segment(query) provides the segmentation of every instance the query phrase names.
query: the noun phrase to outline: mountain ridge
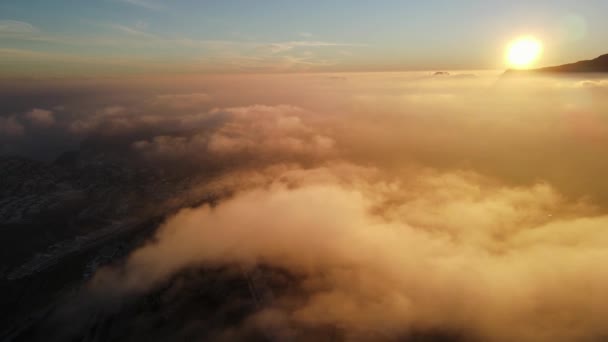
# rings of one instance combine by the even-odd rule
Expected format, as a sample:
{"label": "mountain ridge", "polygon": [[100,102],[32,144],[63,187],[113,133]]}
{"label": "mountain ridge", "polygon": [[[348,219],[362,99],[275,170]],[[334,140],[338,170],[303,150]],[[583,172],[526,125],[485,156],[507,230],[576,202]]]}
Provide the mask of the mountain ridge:
{"label": "mountain ridge", "polygon": [[578,73],[608,73],[608,54],[604,54],[590,60],[582,60],[577,62],[554,66],[545,67],[541,68],[524,70],[514,69],[510,69],[505,72],[506,75],[537,73],[569,73],[573,74]]}

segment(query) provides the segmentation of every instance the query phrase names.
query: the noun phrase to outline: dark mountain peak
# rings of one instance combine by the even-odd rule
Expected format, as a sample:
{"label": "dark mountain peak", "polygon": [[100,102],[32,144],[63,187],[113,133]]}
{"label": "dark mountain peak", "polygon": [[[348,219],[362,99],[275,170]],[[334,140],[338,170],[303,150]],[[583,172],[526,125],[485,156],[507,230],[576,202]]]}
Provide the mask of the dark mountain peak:
{"label": "dark mountain peak", "polygon": [[510,69],[505,72],[505,75],[539,73],[608,73],[608,53],[591,60],[585,60],[567,64],[536,69],[524,70],[516,70]]}
{"label": "dark mountain peak", "polygon": [[608,54],[603,54],[605,55],[602,55],[596,58],[595,61],[602,62],[608,62]]}

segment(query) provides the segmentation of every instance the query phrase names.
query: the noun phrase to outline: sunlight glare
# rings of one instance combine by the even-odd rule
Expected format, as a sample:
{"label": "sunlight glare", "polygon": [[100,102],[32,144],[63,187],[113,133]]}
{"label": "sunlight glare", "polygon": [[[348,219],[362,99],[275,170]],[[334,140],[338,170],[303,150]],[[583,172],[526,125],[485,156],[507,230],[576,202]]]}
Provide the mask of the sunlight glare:
{"label": "sunlight glare", "polygon": [[530,67],[532,63],[538,59],[542,51],[542,45],[537,39],[530,37],[524,37],[516,40],[509,45],[507,51],[507,60],[509,65],[516,68],[525,68]]}

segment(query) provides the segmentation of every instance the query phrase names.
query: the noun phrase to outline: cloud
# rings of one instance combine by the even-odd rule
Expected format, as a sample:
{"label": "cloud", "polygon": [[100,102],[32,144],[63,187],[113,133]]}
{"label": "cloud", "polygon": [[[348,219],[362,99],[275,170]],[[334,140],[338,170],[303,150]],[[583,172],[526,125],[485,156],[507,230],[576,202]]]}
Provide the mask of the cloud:
{"label": "cloud", "polygon": [[[29,68],[16,68],[11,72],[21,76],[25,70],[35,70],[37,74],[48,73],[52,70],[61,70],[65,73],[77,68],[80,73],[88,74],[100,68],[90,68],[91,65],[102,66],[104,71],[111,69],[115,72],[117,66],[124,66],[124,70],[132,73],[137,71],[180,72],[214,72],[237,71],[243,69],[269,71],[306,70],[334,65],[339,61],[344,47],[359,47],[363,44],[302,40],[279,42],[272,42],[241,40],[203,40],[186,37],[177,37],[155,32],[149,32],[147,22],[137,21],[131,24],[99,22],[92,21],[87,23],[101,29],[114,32],[73,35],[40,31],[28,23],[6,20],[0,22],[0,36],[5,35],[13,39],[34,42],[43,42],[57,46],[101,47],[108,49],[127,45],[133,47],[171,49],[177,47],[188,49],[187,55],[169,60],[155,57],[143,52],[129,55],[115,56],[111,59],[95,56],[86,56],[79,53],[63,54],[54,52],[30,50],[13,47],[0,49],[0,58],[9,58],[10,63],[31,64]],[[302,51],[305,48],[343,48],[335,53],[333,58],[315,56],[309,51]],[[137,0],[119,0],[123,2],[156,10],[164,10],[163,5]],[[26,56],[25,60],[11,60],[19,56]],[[70,62],[67,68],[63,68],[63,63]],[[41,59],[47,63],[37,63]],[[117,31],[123,35],[115,35]]]}
{"label": "cloud", "polygon": [[115,106],[108,106],[100,110],[99,115],[110,117],[120,115],[126,113],[128,109],[126,107],[118,105],[113,105]]}
{"label": "cloud", "polygon": [[311,47],[315,48],[324,47],[347,47],[364,46],[359,44],[340,43],[320,41],[310,41],[305,40],[301,41],[293,41],[274,43],[269,45],[271,53],[279,53],[291,50],[295,48],[306,47]]}
{"label": "cloud", "polygon": [[139,27],[141,26],[137,25],[134,27],[118,24],[110,24],[109,26],[114,29],[130,35],[140,36],[144,37],[155,38],[159,38],[155,36],[144,31],[143,32],[144,27]]}
{"label": "cloud", "polygon": [[579,81],[575,83],[575,87],[580,88],[607,88],[608,86],[608,80],[586,80],[582,81]]}
{"label": "cloud", "polygon": [[267,106],[255,105],[257,106],[228,108],[223,110],[217,109],[213,112],[223,112],[231,115],[231,120],[211,136],[209,148],[211,152],[221,154],[248,151],[274,153],[316,154],[331,151],[334,146],[334,142],[331,138],[317,134],[303,122],[302,116],[306,112],[301,108],[285,105],[271,107]]}
{"label": "cloud", "polygon": [[47,126],[53,125],[55,122],[54,114],[51,110],[38,109],[34,109],[24,115],[28,120],[34,124],[38,125]]}
{"label": "cloud", "polygon": [[23,135],[25,131],[24,127],[17,119],[14,115],[7,117],[0,117],[0,133],[4,136],[10,137],[13,136],[19,136]]}
{"label": "cloud", "polygon": [[0,36],[5,35],[18,35],[31,34],[39,31],[38,29],[32,25],[26,22],[11,20],[0,20]]}
{"label": "cloud", "polygon": [[121,1],[128,4],[144,8],[150,10],[159,11],[165,9],[165,6],[155,2],[151,2],[147,0],[119,0]]}
{"label": "cloud", "polygon": [[[569,196],[593,196],[594,200],[608,202],[604,186],[583,181],[586,179],[599,179],[607,165],[603,158],[587,158],[588,148],[595,152],[607,138],[608,127],[601,115],[608,105],[591,91],[555,87],[555,79],[539,83],[511,84],[502,82],[496,85],[491,77],[481,75],[474,79],[437,79],[429,76],[394,74],[344,75],[349,81],[336,83],[326,77],[285,75],[267,76],[225,76],[203,81],[182,80],[183,86],[171,81],[154,88],[144,82],[124,84],[101,82],[99,92],[108,92],[107,97],[97,97],[95,105],[81,104],[74,96],[71,111],[55,117],[54,130],[69,137],[106,136],[132,136],[129,146],[138,141],[146,141],[153,145],[155,136],[166,136],[164,143],[174,137],[197,148],[205,140],[205,152],[219,156],[272,156],[276,162],[279,158],[317,160],[337,158],[364,163],[372,163],[382,168],[396,168],[418,163],[441,169],[468,168],[518,184],[526,184],[538,178],[545,180]],[[23,139],[40,140],[40,145],[49,145],[40,138],[27,135]],[[202,152],[189,159],[200,160]],[[51,103],[42,108],[52,108],[57,103]],[[264,102],[270,105],[251,105]],[[532,98],[527,92],[538,94]],[[74,91],[83,85],[74,85]]]}
{"label": "cloud", "polygon": [[[28,130],[10,137],[10,152],[21,146],[45,146],[67,136],[76,141],[69,149],[78,149],[79,143],[118,154],[141,168],[161,171],[170,185],[173,174],[184,178],[168,197],[154,203],[159,215],[170,213],[154,237],[123,262],[98,272],[89,288],[104,299],[118,294],[133,298],[164,288],[190,268],[235,269],[239,272],[260,272],[262,281],[281,274],[289,280],[277,285],[270,281],[271,299],[261,300],[243,325],[258,327],[261,331],[290,331],[307,341],[306,331],[328,329],[346,340],[396,340],[421,333],[445,332],[466,341],[587,341],[607,335],[603,317],[608,311],[603,295],[608,276],[601,266],[608,259],[605,249],[608,200],[605,179],[608,163],[603,157],[608,136],[604,115],[608,105],[600,90],[557,86],[559,79],[500,81],[481,72],[474,78],[439,78],[417,73],[344,74],[348,82],[336,82],[331,75],[232,75],[154,79],[63,81],[61,96],[38,96],[56,89],[56,84],[32,86],[25,105],[16,101],[4,114],[0,127],[25,123]],[[59,97],[64,108],[51,126],[30,127],[22,114],[31,108],[55,108]],[[239,331],[242,326],[233,324],[228,331]],[[211,197],[213,205],[200,205]]]}
{"label": "cloud", "polygon": [[152,101],[152,105],[169,106],[178,109],[196,108],[207,104],[211,102],[212,98],[209,94],[205,93],[188,93],[184,94],[165,94],[157,95],[155,99]]}
{"label": "cloud", "polygon": [[[469,337],[490,341],[569,341],[601,335],[605,330],[598,320],[576,319],[608,311],[608,306],[601,304],[582,288],[588,283],[595,294],[607,285],[605,274],[596,268],[606,256],[601,250],[602,243],[607,237],[600,228],[608,219],[603,216],[591,216],[592,208],[566,201],[549,186],[540,184],[526,188],[511,188],[492,183],[476,175],[423,173],[403,183],[370,182],[363,173],[351,183],[341,183],[341,170],[323,169],[283,174],[269,187],[244,192],[214,208],[207,206],[183,210],[163,224],[153,242],[134,252],[122,270],[106,269],[97,275],[93,284],[104,288],[122,284],[120,291],[139,291],[155,284],[184,268],[198,266],[239,265],[246,268],[261,264],[286,270],[302,277],[302,293],[280,295],[259,314],[260,321],[271,312],[274,322],[298,327],[331,325],[341,327],[347,337],[368,336],[379,338],[405,336],[413,331],[429,329],[463,332]],[[549,314],[557,308],[569,313],[565,316]]]}
{"label": "cloud", "polygon": [[[288,161],[307,159],[325,158],[335,153],[335,143],[333,139],[317,132],[305,122],[306,111],[297,107],[286,105],[271,106],[256,105],[246,107],[218,108],[211,110],[209,115],[223,117],[221,123],[211,131],[206,130],[198,132],[192,135],[160,135],[147,140],[141,140],[134,143],[133,148],[149,157],[164,160],[186,159],[192,161],[200,160],[205,161],[210,157],[218,161],[222,160],[237,164],[239,160],[255,160],[262,159]],[[162,100],[170,100],[170,104],[177,99],[178,103],[182,104],[183,98],[171,96]]]}

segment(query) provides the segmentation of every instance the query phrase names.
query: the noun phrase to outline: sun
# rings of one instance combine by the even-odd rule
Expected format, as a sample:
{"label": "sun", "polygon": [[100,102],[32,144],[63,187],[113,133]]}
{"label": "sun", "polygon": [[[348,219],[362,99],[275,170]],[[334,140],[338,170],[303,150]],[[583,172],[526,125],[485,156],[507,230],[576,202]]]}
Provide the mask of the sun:
{"label": "sun", "polygon": [[510,66],[515,68],[522,69],[529,67],[539,58],[542,52],[542,45],[540,41],[532,37],[523,37],[517,39],[510,44],[507,49],[507,61]]}

